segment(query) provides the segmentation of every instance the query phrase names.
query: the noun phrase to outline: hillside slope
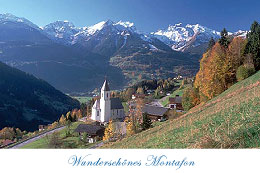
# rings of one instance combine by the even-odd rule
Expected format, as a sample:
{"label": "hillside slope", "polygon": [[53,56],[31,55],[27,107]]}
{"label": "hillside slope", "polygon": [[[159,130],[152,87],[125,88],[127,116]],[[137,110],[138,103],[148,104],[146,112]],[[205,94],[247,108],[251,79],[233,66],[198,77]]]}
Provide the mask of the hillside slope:
{"label": "hillside slope", "polygon": [[4,127],[17,127],[24,130],[32,131],[38,129],[38,124],[47,124],[52,122],[56,120],[63,114],[75,108],[79,108],[79,102],[67,96],[50,85],[47,82],[43,81],[14,68],[8,66],[0,62],[0,129]]}
{"label": "hillside slope", "polygon": [[260,146],[260,71],[249,78],[242,81],[234,85],[217,97],[204,104],[193,108],[184,115],[174,120],[167,121],[155,127],[143,132],[114,143],[110,143],[103,146],[105,148],[254,148]]}

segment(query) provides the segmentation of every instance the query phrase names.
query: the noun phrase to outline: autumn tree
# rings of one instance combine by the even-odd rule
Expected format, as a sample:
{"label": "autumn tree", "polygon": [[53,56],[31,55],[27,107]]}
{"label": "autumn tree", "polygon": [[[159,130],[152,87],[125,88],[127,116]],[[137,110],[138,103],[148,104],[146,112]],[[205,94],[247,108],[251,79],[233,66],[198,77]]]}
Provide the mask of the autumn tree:
{"label": "autumn tree", "polygon": [[59,123],[63,125],[67,124],[66,123],[66,119],[64,115],[62,113],[62,115],[59,120]]}
{"label": "autumn tree", "polygon": [[216,43],[211,50],[210,50],[204,54],[201,60],[200,65],[200,69],[196,76],[194,84],[195,88],[199,89],[201,102],[204,102],[218,95],[224,91],[227,87],[225,81],[225,73],[223,70],[223,68],[225,64],[226,55],[226,51],[224,47],[223,47],[218,43]]}
{"label": "autumn tree", "polygon": [[0,132],[0,139],[8,139],[13,140],[16,136],[16,135],[13,128],[7,127],[3,128]]}
{"label": "autumn tree", "polygon": [[124,121],[125,122],[126,130],[126,135],[129,136],[133,136],[131,135],[135,134],[135,129],[134,124],[131,118],[130,117],[126,117]]}
{"label": "autumn tree", "polygon": [[143,109],[144,105],[144,99],[140,98],[137,98],[136,101],[136,110],[134,118],[134,121],[137,125],[138,127],[142,122]]}
{"label": "autumn tree", "polygon": [[112,119],[111,119],[108,124],[108,125],[105,129],[104,136],[103,137],[103,141],[109,141],[114,140],[115,134],[115,129]]}
{"label": "autumn tree", "polygon": [[233,85],[236,81],[236,72],[239,66],[243,64],[245,62],[245,58],[244,54],[247,42],[246,40],[240,37],[235,37],[229,45],[227,51],[227,53],[224,66],[223,67],[223,72],[225,73],[225,77],[226,89]]}
{"label": "autumn tree", "polygon": [[144,94],[144,91],[142,87],[139,87],[136,92],[139,94]]}

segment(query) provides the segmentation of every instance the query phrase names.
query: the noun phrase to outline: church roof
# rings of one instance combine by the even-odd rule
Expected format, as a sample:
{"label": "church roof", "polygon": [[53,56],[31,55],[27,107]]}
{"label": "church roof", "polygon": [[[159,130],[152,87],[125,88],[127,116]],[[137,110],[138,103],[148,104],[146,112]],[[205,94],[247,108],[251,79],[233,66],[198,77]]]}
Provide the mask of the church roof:
{"label": "church roof", "polygon": [[107,81],[106,79],[103,85],[101,90],[106,91],[110,91],[110,89]]}
{"label": "church roof", "polygon": [[93,108],[98,109],[100,109],[100,99],[97,99],[94,104],[93,107]]}
{"label": "church roof", "polygon": [[114,109],[124,109],[123,105],[122,104],[120,99],[118,98],[111,98],[111,110]]}

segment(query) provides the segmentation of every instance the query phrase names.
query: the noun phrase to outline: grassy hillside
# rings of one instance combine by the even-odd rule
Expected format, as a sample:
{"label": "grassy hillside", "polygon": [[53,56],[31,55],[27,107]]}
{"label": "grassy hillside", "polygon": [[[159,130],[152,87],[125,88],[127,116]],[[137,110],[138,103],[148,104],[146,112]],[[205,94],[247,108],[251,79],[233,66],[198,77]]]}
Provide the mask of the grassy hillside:
{"label": "grassy hillside", "polygon": [[[61,142],[58,148],[89,148],[95,145],[97,144],[95,143],[93,144],[89,143],[85,143],[79,140],[80,138],[78,134],[73,131],[77,128],[77,127],[79,124],[83,124],[83,122],[75,122],[71,124],[70,128],[66,127],[58,132],[58,137],[57,141]],[[50,140],[52,135],[48,135],[46,136],[41,138],[35,141],[25,145],[22,147],[20,148],[25,149],[44,149],[51,148],[49,145]],[[70,132],[70,135],[67,135],[68,131]]]}
{"label": "grassy hillside", "polygon": [[124,139],[120,141],[104,145],[103,148],[255,148],[260,146],[260,72],[259,72],[249,78],[236,84],[217,97],[208,102],[203,105],[199,105],[192,109],[187,113],[177,119],[167,121],[146,131]]}

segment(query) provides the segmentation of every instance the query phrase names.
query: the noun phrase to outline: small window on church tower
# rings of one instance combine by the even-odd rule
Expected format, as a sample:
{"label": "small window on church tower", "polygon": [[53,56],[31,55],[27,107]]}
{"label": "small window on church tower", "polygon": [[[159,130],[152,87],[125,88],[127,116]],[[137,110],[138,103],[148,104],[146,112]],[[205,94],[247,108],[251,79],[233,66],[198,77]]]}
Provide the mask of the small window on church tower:
{"label": "small window on church tower", "polygon": [[108,97],[108,92],[107,94],[107,99]]}

